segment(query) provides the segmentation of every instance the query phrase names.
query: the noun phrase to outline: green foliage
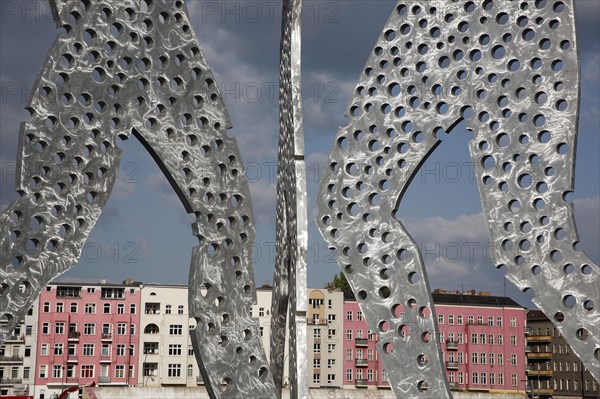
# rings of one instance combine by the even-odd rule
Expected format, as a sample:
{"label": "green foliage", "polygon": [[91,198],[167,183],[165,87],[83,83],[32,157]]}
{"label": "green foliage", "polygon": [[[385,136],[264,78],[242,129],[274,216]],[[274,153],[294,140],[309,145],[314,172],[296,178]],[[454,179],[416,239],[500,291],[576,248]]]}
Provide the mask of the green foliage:
{"label": "green foliage", "polygon": [[339,272],[341,273],[334,275],[333,281],[326,284],[325,288],[330,289],[339,289],[344,292],[350,292],[352,291],[350,286],[343,272]]}

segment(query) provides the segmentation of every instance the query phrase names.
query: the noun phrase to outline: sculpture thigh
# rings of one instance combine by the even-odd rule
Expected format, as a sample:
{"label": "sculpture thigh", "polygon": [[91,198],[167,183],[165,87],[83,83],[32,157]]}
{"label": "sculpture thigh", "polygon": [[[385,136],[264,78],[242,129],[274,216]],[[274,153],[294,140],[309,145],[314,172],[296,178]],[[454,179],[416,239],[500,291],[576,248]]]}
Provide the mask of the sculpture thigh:
{"label": "sculpture thigh", "polygon": [[355,292],[371,330],[379,332],[378,350],[397,398],[450,397],[444,380],[432,300],[422,257],[413,239],[394,216],[404,192],[422,163],[440,142],[440,137],[466,117],[467,127],[476,134],[470,145],[484,211],[491,232],[495,265],[507,267],[507,278],[521,289],[534,289],[534,303],[549,316],[596,380],[600,371],[600,312],[593,306],[600,301],[598,268],[575,246],[578,240],[571,208],[564,196],[573,190],[573,169],[579,95],[579,75],[572,2],[536,2],[522,8],[519,2],[479,2],[461,1],[456,3],[420,1],[398,2],[362,73],[349,109],[349,124],[339,130],[319,192],[319,228],[330,245],[338,250],[338,260]]}
{"label": "sculpture thigh", "polygon": [[177,193],[187,211],[197,216],[193,229],[200,242],[191,255],[189,296],[190,314],[198,323],[191,334],[197,360],[211,398],[273,397],[274,389],[256,322],[250,315],[250,308],[257,301],[250,259],[254,225],[249,191],[236,141],[225,134],[230,125],[226,109],[190,24],[183,1],[153,2],[142,10],[138,1],[120,1],[112,3],[96,3],[73,1],[52,4],[55,20],[67,32],[59,37],[49,57],[30,104],[32,118],[22,128],[17,189],[21,195],[2,215],[2,261],[0,271],[3,283],[0,299],[2,317],[10,319],[7,326],[2,326],[0,342],[4,341],[47,283],[74,264],[114,185],[120,152],[116,145],[117,135],[126,138],[132,131],[151,154]]}

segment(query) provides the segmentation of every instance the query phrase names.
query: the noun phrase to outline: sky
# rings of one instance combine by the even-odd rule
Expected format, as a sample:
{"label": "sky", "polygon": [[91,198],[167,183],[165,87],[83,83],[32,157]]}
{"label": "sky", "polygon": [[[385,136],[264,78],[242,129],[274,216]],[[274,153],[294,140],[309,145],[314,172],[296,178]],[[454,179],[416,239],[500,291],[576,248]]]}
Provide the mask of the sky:
{"label": "sky", "polygon": [[[256,285],[271,284],[274,268],[276,166],[278,131],[278,68],[281,1],[210,1],[188,0],[187,5],[192,23],[227,106],[234,128],[229,132],[237,139],[250,183],[257,233],[253,254]],[[304,1],[302,56],[302,83],[309,209],[308,286],[322,288],[339,270],[334,254],[328,250],[314,223],[318,182],[362,67],[396,3],[388,0]],[[66,281],[119,281],[130,278],[147,283],[187,284],[191,249],[197,242],[191,231],[192,216],[187,215],[167,181],[144,148],[132,137],[121,145],[124,150],[116,185],[105,209],[84,248],[81,260],[59,279]],[[531,306],[530,297],[514,288],[492,264],[486,250],[489,238],[470,164],[467,130],[462,123],[448,135],[418,173],[404,197],[400,211],[403,222],[422,250],[432,288],[492,291],[496,295],[507,294],[525,306]],[[2,0],[0,4],[0,208],[4,210],[15,197],[14,185],[19,123],[26,119],[25,105],[43,61],[57,34],[49,7],[45,1],[25,0]],[[600,34],[600,3],[596,0],[575,0],[582,78],[581,102],[574,201],[576,219],[582,248],[597,265],[600,259]]]}

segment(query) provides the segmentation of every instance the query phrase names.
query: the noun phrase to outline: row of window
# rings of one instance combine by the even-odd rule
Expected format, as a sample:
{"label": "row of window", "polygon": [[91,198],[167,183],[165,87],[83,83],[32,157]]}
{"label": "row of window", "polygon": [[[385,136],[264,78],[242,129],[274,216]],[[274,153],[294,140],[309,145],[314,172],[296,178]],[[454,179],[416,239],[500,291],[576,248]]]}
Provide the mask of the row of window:
{"label": "row of window", "polygon": [[[159,363],[143,363],[143,377],[153,377],[158,376]],[[167,376],[171,378],[177,378],[182,376],[182,365],[177,363],[170,363],[167,367]],[[187,369],[187,377],[194,377],[194,367],[192,364],[188,364]]]}
{"label": "row of window", "polygon": [[[126,335],[129,331],[129,335],[136,335],[136,324],[129,324],[129,330],[127,327],[127,323],[116,323],[116,335]],[[83,328],[83,335],[96,335],[96,323],[84,323]],[[66,322],[55,322],[53,332],[58,335],[65,334]],[[101,332],[103,336],[112,334],[113,325],[109,323],[103,323]],[[41,328],[42,335],[49,335],[51,330],[51,323],[43,322]],[[69,333],[79,333],[77,323],[69,323]]]}
{"label": "row of window", "polygon": [[[43,378],[62,379],[63,377],[70,378],[95,378],[95,365],[80,365],[79,374],[77,372],[77,365],[73,365],[69,364],[65,366],[59,364],[49,365],[43,364],[39,366],[39,378]],[[114,365],[114,377],[121,379],[126,377],[125,371],[127,367],[124,365]],[[100,375],[102,377],[110,377],[110,365],[102,365]],[[128,370],[127,378],[135,378],[135,369],[134,365],[129,365]]]}
{"label": "row of window", "polygon": [[[319,344],[315,343],[314,345],[313,343],[313,353],[321,353],[321,344]],[[335,351],[336,345],[331,343],[329,344],[327,344],[327,349],[328,353],[332,353]]]}
{"label": "row of window", "polygon": [[[349,321],[353,321],[353,316],[354,312],[352,311],[347,311],[346,316],[346,320]],[[363,315],[362,311],[358,310],[356,313],[356,320],[359,321],[363,321]]]}
{"label": "row of window", "polygon": [[[357,360],[361,360],[365,359],[364,357],[364,353],[363,349],[359,348],[358,347],[355,351],[351,348],[347,348],[349,349],[346,349],[346,360],[352,361],[354,357]],[[366,360],[371,361],[377,360],[376,359],[376,353],[377,352],[372,349],[367,349],[367,352],[366,350],[367,355]],[[354,355],[355,352],[355,357]]]}
{"label": "row of window", "polygon": [[[97,303],[84,303],[84,314],[96,314]],[[58,302],[55,304],[54,311],[56,313],[63,313],[65,310],[65,304],[62,302]],[[79,303],[75,302],[71,302],[69,305],[69,313],[78,313]],[[103,313],[106,314],[111,314],[112,307],[112,303],[105,303],[102,305]],[[51,313],[51,302],[44,302],[42,306],[42,313]],[[116,314],[125,314],[125,304],[116,304]],[[137,310],[136,304],[130,304],[129,311],[132,315],[136,314]]]}
{"label": "row of window", "polygon": [[[554,385],[554,390],[567,391],[574,391],[579,392],[581,388],[579,386],[579,380],[573,380],[572,382],[568,379],[554,379],[553,383]],[[584,391],[598,391],[598,383],[594,380],[585,380],[584,385]]]}
{"label": "row of window", "polygon": [[[320,384],[321,382],[321,375],[320,373],[317,373],[313,374],[313,383],[316,384]],[[336,375],[334,374],[328,374],[327,377],[327,384],[334,384],[336,379]]]}
{"label": "row of window", "polygon": [[[505,384],[504,379],[504,374],[500,373],[472,372],[471,375],[471,385],[495,385],[502,386]],[[448,372],[448,381],[451,383],[465,384],[465,372],[459,372],[457,373],[453,372]],[[511,384],[513,387],[517,387],[519,382],[517,374],[513,373],[511,376]],[[458,379],[456,378],[458,375]]]}
{"label": "row of window", "polygon": [[[329,328],[327,332],[328,339],[333,339],[336,335],[336,329],[333,329]],[[320,328],[317,328],[313,329],[313,338],[321,338],[321,330]]]}
{"label": "row of window", "polygon": [[[367,369],[366,372],[366,377],[367,381],[372,382],[376,381],[377,374],[377,370]],[[364,376],[363,369],[355,369],[355,380],[363,380]],[[349,368],[346,371],[346,381],[353,381],[354,374],[353,369]],[[382,381],[387,381],[387,377],[385,376],[385,372],[383,370]]]}
{"label": "row of window", "polygon": [[[156,315],[160,314],[160,310],[161,304],[159,303],[146,303],[145,306],[145,314],[151,314]],[[165,306],[165,314],[173,314],[172,305],[168,304],[166,305]],[[178,305],[177,314],[182,315],[184,314],[185,310],[185,309],[184,305]]]}
{"label": "row of window", "polygon": [[[460,325],[464,325],[463,315],[456,315],[450,314],[446,315],[442,314],[438,314],[438,324],[445,324],[446,317],[449,325],[453,325],[455,324]],[[503,323],[503,316],[487,316],[487,326],[495,326],[502,327]],[[469,324],[474,324],[485,325],[484,316],[480,315],[475,319],[475,315],[468,315],[467,322]],[[517,327],[517,317],[510,317],[510,327],[515,328]],[[455,315],[456,317],[456,324],[455,321]]]}
{"label": "row of window", "polygon": [[[94,356],[95,352],[96,344],[92,343],[86,343],[82,345],[82,349],[81,356]],[[52,353],[56,356],[63,356],[65,353],[65,346],[61,343],[54,343],[52,349]],[[112,348],[111,344],[101,344],[101,356],[111,356]],[[67,349],[67,357],[76,356],[78,355],[77,350],[77,344],[68,344]],[[46,343],[42,343],[40,346],[40,356],[50,356],[50,345]],[[125,356],[126,344],[118,344],[116,347],[116,356]],[[135,344],[129,344],[129,356],[135,356]]]}
{"label": "row of window", "polygon": [[[336,363],[336,359],[328,359],[327,362],[327,368],[332,368],[334,367]],[[313,367],[316,368],[321,368],[321,359],[314,359],[313,362]]]}
{"label": "row of window", "polygon": [[[370,341],[375,341],[376,339],[376,334],[374,333],[370,330],[368,330],[367,333],[367,339]],[[346,339],[349,340],[353,340],[354,338],[353,330],[347,328],[346,333]],[[361,329],[356,329],[355,331],[357,340],[358,339],[362,339],[365,332]]]}

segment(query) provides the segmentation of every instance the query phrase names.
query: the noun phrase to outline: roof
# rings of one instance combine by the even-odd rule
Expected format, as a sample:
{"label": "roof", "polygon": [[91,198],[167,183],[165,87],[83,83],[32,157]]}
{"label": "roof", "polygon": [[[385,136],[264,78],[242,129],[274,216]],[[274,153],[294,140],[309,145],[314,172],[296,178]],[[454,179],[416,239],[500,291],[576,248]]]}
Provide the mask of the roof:
{"label": "roof", "polygon": [[527,320],[533,321],[531,320],[544,321],[550,321],[546,315],[540,310],[529,310],[527,314]]}
{"label": "roof", "polygon": [[468,306],[482,306],[505,307],[525,308],[509,297],[496,296],[466,295],[458,294],[460,295],[452,294],[432,294],[434,303],[439,304],[448,304]]}

